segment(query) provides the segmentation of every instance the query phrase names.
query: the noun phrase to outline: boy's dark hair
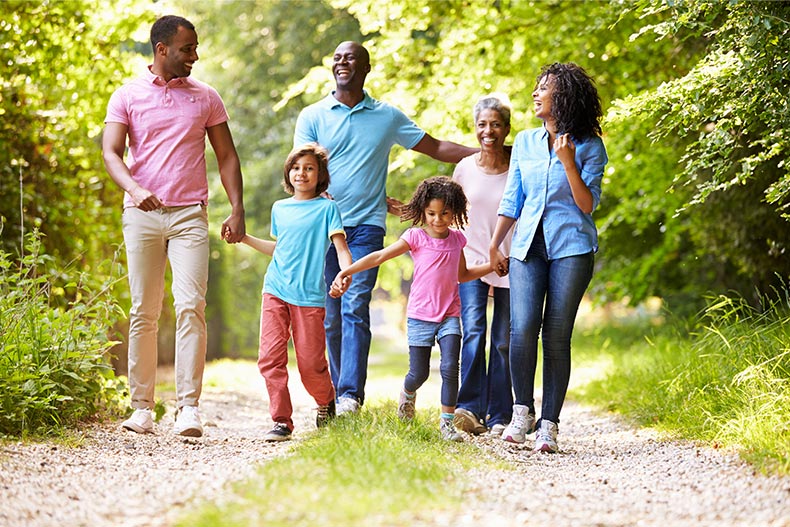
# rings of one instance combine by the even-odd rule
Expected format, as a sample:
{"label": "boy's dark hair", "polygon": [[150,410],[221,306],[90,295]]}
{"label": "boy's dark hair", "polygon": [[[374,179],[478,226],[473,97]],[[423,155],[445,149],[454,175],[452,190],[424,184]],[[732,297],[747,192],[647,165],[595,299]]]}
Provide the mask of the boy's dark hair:
{"label": "boy's dark hair", "polygon": [[289,153],[284,165],[284,175],[283,186],[286,192],[290,194],[294,194],[294,188],[290,181],[289,172],[298,159],[306,155],[313,155],[317,161],[318,165],[318,178],[316,190],[316,197],[328,189],[330,181],[330,176],[328,170],[328,165],[329,155],[327,150],[323,147],[316,143],[308,143],[303,145],[296,147]]}
{"label": "boy's dark hair", "polygon": [[452,211],[454,224],[461,229],[468,223],[467,208],[468,202],[461,185],[445,176],[435,176],[422,181],[415,191],[411,199],[403,208],[401,216],[401,221],[412,221],[412,225],[422,225],[426,223],[425,210],[432,199],[437,199],[442,201],[447,209]]}
{"label": "boy's dark hair", "polygon": [[153,52],[156,53],[156,44],[160,42],[169,46],[177,32],[179,27],[183,27],[190,30],[195,30],[195,26],[189,21],[182,17],[174,15],[165,15],[156,20],[151,29],[150,36]]}
{"label": "boy's dark hair", "polygon": [[543,67],[537,78],[536,87],[545,76],[553,75],[554,83],[551,113],[556,122],[558,133],[569,133],[574,137],[581,139],[602,135],[600,120],[603,115],[600,99],[594,81],[581,66],[571,63],[554,63]]}

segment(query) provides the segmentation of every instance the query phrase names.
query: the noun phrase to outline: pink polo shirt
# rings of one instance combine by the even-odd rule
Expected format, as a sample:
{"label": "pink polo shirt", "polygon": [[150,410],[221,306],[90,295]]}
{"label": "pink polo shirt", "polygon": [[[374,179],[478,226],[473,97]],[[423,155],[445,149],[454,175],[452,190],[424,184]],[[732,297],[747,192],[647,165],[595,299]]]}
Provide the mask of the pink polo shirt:
{"label": "pink polo shirt", "polygon": [[[141,186],[154,193],[165,206],[179,206],[208,202],[208,186],[206,173],[205,146],[206,129],[227,121],[228,116],[221,98],[215,89],[206,84],[191,78],[175,78],[168,82],[150,72],[150,66],[144,75],[129,82],[114,92],[109,101],[105,123],[116,122],[128,125],[128,152],[127,162],[134,180]],[[124,200],[124,207],[135,206],[128,193]]]}

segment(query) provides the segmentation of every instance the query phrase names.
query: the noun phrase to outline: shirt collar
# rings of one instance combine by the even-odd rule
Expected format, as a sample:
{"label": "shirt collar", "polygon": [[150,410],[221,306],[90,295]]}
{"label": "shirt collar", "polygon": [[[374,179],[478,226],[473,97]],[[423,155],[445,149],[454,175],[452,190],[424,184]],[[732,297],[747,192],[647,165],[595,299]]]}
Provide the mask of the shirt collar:
{"label": "shirt collar", "polygon": [[[324,103],[330,108],[335,108],[339,106],[346,106],[334,97],[334,91],[332,91],[326,98],[325,96]],[[369,109],[373,107],[373,98],[363,89],[364,97],[362,101],[355,106],[355,108],[361,105],[363,107]]]}
{"label": "shirt collar", "polygon": [[179,77],[171,79],[167,84],[162,77],[155,74],[151,71],[152,65],[148,65],[145,70],[145,74],[144,75],[147,81],[155,85],[160,86],[176,87],[185,85],[188,83],[188,79],[183,77]]}

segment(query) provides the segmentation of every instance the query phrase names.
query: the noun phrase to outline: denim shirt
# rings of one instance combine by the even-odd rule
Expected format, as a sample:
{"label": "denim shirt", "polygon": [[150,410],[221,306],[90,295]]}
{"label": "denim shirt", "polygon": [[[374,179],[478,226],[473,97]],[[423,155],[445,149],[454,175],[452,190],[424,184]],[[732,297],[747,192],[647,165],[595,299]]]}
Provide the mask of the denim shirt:
{"label": "denim shirt", "polygon": [[[531,245],[537,228],[542,222],[547,254],[550,260],[598,251],[597,230],[591,214],[583,214],[574,201],[564,168],[553,150],[549,150],[548,133],[545,127],[521,131],[514,140],[507,182],[497,214],[518,220],[513,236],[510,256],[524,261]],[[595,136],[582,140],[572,138],[576,147],[575,162],[582,179],[592,193],[594,211],[600,202],[602,175],[608,159],[603,142],[600,137]]]}

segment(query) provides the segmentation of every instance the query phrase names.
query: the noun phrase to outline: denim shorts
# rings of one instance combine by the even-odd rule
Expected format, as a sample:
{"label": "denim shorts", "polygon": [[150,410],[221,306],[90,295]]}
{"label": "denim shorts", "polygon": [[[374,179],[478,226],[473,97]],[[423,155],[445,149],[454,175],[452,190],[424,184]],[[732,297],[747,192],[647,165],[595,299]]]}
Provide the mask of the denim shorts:
{"label": "denim shorts", "polygon": [[435,342],[447,335],[462,335],[461,330],[460,317],[455,316],[446,318],[440,322],[434,322],[426,321],[410,318],[407,319],[407,337],[409,346],[432,347]]}

